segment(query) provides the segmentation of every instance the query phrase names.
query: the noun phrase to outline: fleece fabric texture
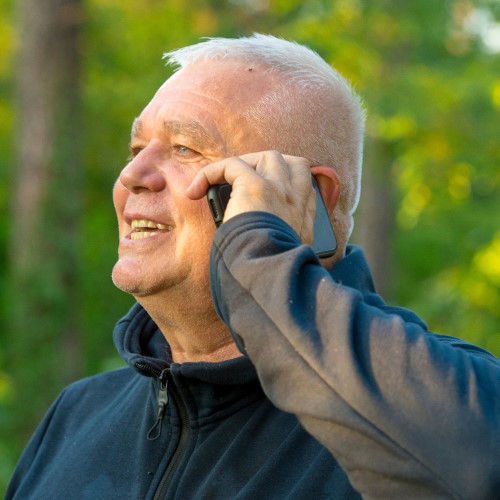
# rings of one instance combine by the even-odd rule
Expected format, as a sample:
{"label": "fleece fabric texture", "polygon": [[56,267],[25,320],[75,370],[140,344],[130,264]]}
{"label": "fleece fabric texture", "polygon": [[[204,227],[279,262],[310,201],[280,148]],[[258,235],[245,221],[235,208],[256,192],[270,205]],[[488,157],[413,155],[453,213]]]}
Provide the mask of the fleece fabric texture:
{"label": "fleece fabric texture", "polygon": [[359,248],[349,247],[346,257],[326,273],[309,246],[302,245],[291,228],[275,216],[255,212],[235,217],[217,229],[211,256],[211,286],[215,305],[245,355],[220,363],[172,363],[166,340],[143,308],[137,304],[116,326],[113,338],[128,367],[78,381],[65,389],[47,413],[22,456],[7,492],[6,499],[182,499],[327,498],[331,499],[372,498],[497,498],[500,488],[500,363],[488,353],[457,339],[428,333],[426,325],[411,311],[387,306],[375,292],[367,264]]}

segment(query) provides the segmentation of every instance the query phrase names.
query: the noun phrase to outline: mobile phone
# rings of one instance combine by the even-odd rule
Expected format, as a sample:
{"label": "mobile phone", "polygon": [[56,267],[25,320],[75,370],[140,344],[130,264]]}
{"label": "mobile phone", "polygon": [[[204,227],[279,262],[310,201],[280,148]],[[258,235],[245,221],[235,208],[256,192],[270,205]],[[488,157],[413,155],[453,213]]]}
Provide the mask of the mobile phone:
{"label": "mobile phone", "polygon": [[[312,247],[316,254],[320,258],[326,258],[332,256],[336,252],[337,246],[337,239],[318,186],[316,180],[312,176],[312,181],[316,194],[316,211],[314,225],[314,233]],[[218,184],[210,187],[207,193],[208,204],[209,204],[214,221],[217,227],[222,223],[225,209],[230,198],[231,190],[231,185],[227,184]]]}

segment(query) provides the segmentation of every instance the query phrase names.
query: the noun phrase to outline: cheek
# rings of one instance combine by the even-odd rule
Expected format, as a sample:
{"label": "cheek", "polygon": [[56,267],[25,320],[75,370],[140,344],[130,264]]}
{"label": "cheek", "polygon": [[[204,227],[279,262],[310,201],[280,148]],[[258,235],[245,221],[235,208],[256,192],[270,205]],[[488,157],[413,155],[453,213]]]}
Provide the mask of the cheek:
{"label": "cheek", "polygon": [[199,201],[197,213],[197,223],[199,232],[202,240],[206,242],[207,245],[211,245],[212,240],[215,232],[216,227],[212,217],[208,203],[205,197]]}
{"label": "cheek", "polygon": [[191,206],[190,214],[191,218],[189,225],[190,226],[189,235],[186,235],[193,250],[208,254],[216,228],[206,198],[199,200],[190,202]]}
{"label": "cheek", "polygon": [[119,180],[117,180],[113,188],[113,201],[116,213],[119,221],[124,211],[126,202],[128,194],[127,190]]}
{"label": "cheek", "polygon": [[128,192],[126,188],[122,185],[119,179],[115,184],[113,190],[113,202],[117,218],[118,226],[118,234],[119,238],[123,237],[127,229],[126,228],[123,217],[126,201],[128,196]]}

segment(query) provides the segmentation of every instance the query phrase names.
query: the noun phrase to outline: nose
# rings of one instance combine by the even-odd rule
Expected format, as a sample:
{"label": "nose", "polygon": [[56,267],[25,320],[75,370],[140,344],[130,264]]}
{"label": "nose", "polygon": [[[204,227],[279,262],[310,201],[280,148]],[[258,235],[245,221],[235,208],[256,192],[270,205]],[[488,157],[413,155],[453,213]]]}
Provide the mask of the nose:
{"label": "nose", "polygon": [[119,180],[123,186],[133,194],[138,194],[142,192],[149,191],[158,192],[163,190],[166,185],[166,181],[165,176],[160,167],[160,158],[158,153],[153,146],[149,146],[144,149],[131,161],[124,167],[119,176]]}

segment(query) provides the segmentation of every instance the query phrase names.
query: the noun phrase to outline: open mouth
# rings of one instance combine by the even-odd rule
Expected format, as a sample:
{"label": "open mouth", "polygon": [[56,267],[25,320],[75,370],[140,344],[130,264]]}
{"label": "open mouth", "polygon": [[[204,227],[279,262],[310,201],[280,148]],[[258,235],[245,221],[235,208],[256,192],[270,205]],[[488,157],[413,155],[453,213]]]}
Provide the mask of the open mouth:
{"label": "open mouth", "polygon": [[173,226],[167,225],[144,219],[134,219],[131,223],[132,231],[130,235],[131,240],[135,240],[147,238],[161,233],[165,233],[173,230]]}

